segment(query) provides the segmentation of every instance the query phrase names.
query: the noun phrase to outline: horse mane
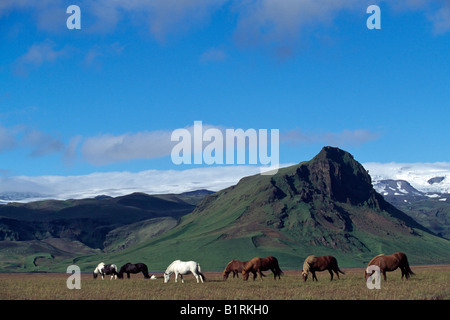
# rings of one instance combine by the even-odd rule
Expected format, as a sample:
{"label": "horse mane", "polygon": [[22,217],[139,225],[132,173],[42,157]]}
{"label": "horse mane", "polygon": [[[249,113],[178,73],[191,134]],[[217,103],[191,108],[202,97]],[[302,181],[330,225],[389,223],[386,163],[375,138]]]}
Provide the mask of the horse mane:
{"label": "horse mane", "polygon": [[94,270],[94,273],[97,273],[101,270],[99,270],[100,268],[105,266],[105,265],[102,261],[101,264],[100,262]]}
{"label": "horse mane", "polygon": [[303,271],[304,273],[308,273],[310,268],[311,264],[317,261],[317,257],[314,255],[309,255],[305,260],[303,266]]}
{"label": "horse mane", "polygon": [[181,262],[181,260],[176,260],[172,262],[166,269],[165,273],[169,273],[168,272],[175,263]]}
{"label": "horse mane", "polygon": [[254,267],[256,267],[258,268],[261,263],[261,258],[259,257],[255,257],[245,263],[243,267],[243,273],[244,271],[246,272]]}
{"label": "horse mane", "polygon": [[372,261],[373,263],[374,261],[375,260],[381,256],[384,256],[384,254],[380,254],[376,256],[367,264],[370,265],[371,265]]}
{"label": "horse mane", "polygon": [[230,271],[230,265],[236,260],[233,260],[229,262],[226,266],[224,272]]}

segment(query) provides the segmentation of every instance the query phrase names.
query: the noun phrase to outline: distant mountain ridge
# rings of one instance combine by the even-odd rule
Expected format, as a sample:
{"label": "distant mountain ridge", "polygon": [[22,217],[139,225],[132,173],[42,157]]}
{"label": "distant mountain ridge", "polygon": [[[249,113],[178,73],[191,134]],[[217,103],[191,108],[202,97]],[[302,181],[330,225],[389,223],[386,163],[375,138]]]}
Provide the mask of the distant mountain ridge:
{"label": "distant mountain ridge", "polygon": [[114,198],[102,196],[88,199],[72,200],[48,200],[25,203],[11,203],[0,206],[0,270],[20,269],[30,267],[30,260],[36,266],[33,256],[46,257],[36,260],[46,264],[51,264],[67,258],[85,254],[99,253],[103,250],[112,251],[125,248],[139,241],[148,239],[174,227],[180,217],[192,211],[196,205],[210,191],[204,190],[197,193],[157,195],[149,195],[141,193],[135,193]]}

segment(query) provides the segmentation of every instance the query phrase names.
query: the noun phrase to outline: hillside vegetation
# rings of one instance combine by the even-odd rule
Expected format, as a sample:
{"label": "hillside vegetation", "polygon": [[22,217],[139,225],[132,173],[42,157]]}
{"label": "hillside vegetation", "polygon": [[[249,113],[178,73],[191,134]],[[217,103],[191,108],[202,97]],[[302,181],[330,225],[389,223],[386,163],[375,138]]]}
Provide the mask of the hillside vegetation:
{"label": "hillside vegetation", "polygon": [[343,266],[354,267],[363,266],[375,255],[402,251],[407,254],[411,264],[425,264],[450,263],[450,241],[439,237],[387,202],[373,189],[369,174],[350,154],[337,148],[326,147],[312,160],[279,170],[275,176],[256,175],[244,178],[236,185],[206,197],[193,212],[181,218],[179,225],[159,236],[118,252],[80,257],[75,262],[81,266],[92,268],[101,260],[119,265],[128,261],[148,263],[151,270],[163,270],[175,259],[199,261],[206,270],[221,270],[232,259],[247,260],[255,256],[276,256],[283,268],[297,268],[309,254],[319,255],[330,254],[335,256]]}

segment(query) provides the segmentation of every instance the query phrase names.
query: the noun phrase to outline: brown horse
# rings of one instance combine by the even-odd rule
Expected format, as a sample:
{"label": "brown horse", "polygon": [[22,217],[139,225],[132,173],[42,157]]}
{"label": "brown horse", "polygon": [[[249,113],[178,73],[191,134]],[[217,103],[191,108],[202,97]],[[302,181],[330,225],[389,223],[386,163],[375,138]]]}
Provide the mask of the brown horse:
{"label": "brown horse", "polygon": [[[380,271],[383,275],[385,282],[386,280],[386,272],[394,271],[399,267],[402,273],[401,279],[405,276],[406,280],[407,279],[414,274],[410,268],[407,257],[403,252],[397,252],[393,254],[387,255],[381,254],[375,257],[369,262],[368,266],[374,265],[379,267]],[[373,273],[368,273],[367,268],[365,271],[365,277],[366,281]]]}
{"label": "brown horse", "polygon": [[278,261],[275,257],[271,256],[264,258],[256,257],[247,262],[242,271],[244,281],[248,280],[249,274],[251,271],[254,275],[253,281],[257,278],[256,271],[260,274],[261,281],[263,276],[262,271],[271,270],[274,275],[274,280],[278,276],[279,279],[281,279],[280,276],[283,272],[281,270],[279,266]]}
{"label": "brown horse", "polygon": [[[228,277],[231,272],[233,273],[233,278],[238,277],[239,277],[238,274],[241,273],[247,261],[233,260],[227,264],[227,265],[223,273],[223,278],[224,282]],[[254,276],[256,277],[256,272],[254,272]]]}
{"label": "brown horse", "polygon": [[330,282],[333,279],[333,270],[339,279],[339,273],[346,274],[339,269],[337,261],[335,257],[331,256],[321,256],[317,257],[313,255],[306,257],[303,265],[302,276],[305,282],[310,271],[312,274],[312,279],[318,281],[315,272],[320,271],[328,270],[331,276]]}

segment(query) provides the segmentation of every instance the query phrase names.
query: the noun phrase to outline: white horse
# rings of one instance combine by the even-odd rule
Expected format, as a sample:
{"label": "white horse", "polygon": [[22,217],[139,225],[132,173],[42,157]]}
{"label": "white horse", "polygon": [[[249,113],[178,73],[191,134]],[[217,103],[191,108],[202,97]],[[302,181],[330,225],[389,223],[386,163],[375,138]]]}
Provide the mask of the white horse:
{"label": "white horse", "polygon": [[179,274],[183,284],[184,282],[182,275],[188,274],[190,271],[194,275],[198,284],[200,279],[203,284],[205,278],[201,271],[200,265],[197,262],[193,261],[184,262],[179,260],[175,260],[168,266],[164,274],[164,283],[168,282],[172,273],[175,273],[175,281],[176,283]]}
{"label": "white horse", "polygon": [[100,273],[103,281],[105,275],[111,275],[111,279],[109,280],[116,279],[117,279],[118,270],[116,265],[112,264],[105,265],[102,261],[95,269],[93,273],[93,276],[95,280]]}

